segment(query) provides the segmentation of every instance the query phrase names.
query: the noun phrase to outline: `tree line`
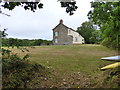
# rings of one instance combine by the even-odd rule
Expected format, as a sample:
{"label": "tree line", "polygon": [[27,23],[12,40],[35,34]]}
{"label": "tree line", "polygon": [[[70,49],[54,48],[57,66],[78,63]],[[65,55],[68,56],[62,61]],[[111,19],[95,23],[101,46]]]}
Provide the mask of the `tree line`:
{"label": "tree line", "polygon": [[25,39],[19,39],[15,38],[17,39],[13,38],[2,38],[2,46],[6,46],[10,47],[11,45],[11,47],[18,46],[16,47],[23,46],[34,46],[47,45],[52,45],[52,41],[40,39],[31,39],[33,40]]}

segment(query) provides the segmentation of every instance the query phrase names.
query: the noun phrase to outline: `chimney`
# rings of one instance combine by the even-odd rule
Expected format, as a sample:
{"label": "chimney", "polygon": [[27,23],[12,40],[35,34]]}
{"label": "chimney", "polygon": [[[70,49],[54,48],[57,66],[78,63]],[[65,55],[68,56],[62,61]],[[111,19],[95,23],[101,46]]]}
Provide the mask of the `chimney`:
{"label": "chimney", "polygon": [[60,23],[63,24],[63,20],[61,18]]}

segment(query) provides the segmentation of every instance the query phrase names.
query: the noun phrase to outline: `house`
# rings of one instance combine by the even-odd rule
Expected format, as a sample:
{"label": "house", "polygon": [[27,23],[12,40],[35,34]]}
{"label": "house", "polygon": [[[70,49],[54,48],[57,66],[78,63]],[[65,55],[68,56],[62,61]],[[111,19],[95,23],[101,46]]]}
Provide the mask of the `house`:
{"label": "house", "polygon": [[81,44],[85,43],[84,38],[77,32],[71,28],[70,28],[63,24],[63,20],[61,19],[59,23],[53,30],[53,44],[56,45],[66,45],[77,44]]}

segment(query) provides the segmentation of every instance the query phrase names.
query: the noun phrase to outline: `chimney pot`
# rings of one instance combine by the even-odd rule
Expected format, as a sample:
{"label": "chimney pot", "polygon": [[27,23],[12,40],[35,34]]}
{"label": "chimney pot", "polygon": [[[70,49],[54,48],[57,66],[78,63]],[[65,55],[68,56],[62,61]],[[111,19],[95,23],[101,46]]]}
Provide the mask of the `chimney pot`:
{"label": "chimney pot", "polygon": [[63,20],[61,18],[60,23],[63,24]]}

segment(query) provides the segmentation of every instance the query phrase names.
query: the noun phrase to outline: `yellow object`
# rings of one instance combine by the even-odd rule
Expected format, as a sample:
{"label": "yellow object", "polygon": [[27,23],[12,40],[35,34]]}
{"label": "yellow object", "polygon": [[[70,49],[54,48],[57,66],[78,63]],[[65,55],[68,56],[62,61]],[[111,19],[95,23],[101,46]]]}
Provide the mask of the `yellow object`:
{"label": "yellow object", "polygon": [[111,68],[115,68],[119,66],[120,66],[120,62],[116,62],[118,63],[111,64],[101,68],[101,70],[110,69]]}

